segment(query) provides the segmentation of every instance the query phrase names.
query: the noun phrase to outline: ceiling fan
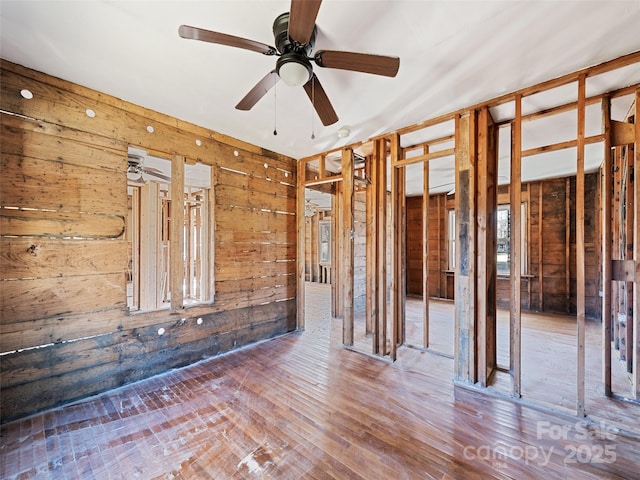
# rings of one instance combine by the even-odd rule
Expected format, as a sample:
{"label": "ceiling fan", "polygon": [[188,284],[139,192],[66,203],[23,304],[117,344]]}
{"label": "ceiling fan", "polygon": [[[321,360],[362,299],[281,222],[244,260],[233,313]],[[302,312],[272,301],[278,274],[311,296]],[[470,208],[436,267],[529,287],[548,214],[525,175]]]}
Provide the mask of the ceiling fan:
{"label": "ceiling fan", "polygon": [[[127,176],[133,183],[140,184],[145,184],[144,174],[151,176],[170,182],[171,178],[163,174],[161,170],[151,167],[144,167],[144,157],[141,155],[129,153],[128,156],[128,161]],[[138,178],[134,178],[137,174]]]}
{"label": "ceiling fan", "polygon": [[317,29],[315,23],[322,0],[291,0],[290,12],[283,13],[276,18],[273,25],[273,30],[276,48],[256,41],[185,25],[179,27],[179,37],[246,49],[271,56],[278,56],[275,68],[256,84],[235,107],[240,110],[250,110],[281,78],[288,86],[303,86],[319,117],[326,127],[338,121],[338,117],[330,101],[313,70],[312,61],[320,67],[339,69],[395,77],[398,71],[400,59],[396,57],[332,50],[319,50],[310,56],[313,50]]}

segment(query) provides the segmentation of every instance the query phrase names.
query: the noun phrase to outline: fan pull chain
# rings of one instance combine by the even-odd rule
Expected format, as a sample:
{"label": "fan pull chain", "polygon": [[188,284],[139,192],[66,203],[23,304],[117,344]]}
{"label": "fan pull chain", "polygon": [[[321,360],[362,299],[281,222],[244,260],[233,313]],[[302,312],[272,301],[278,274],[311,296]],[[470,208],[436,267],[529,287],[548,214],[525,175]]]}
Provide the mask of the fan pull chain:
{"label": "fan pull chain", "polygon": [[274,86],[274,128],[273,135],[277,137],[277,131],[276,127],[277,123],[277,80]]}
{"label": "fan pull chain", "polygon": [[315,100],[315,80],[312,76],[312,101],[311,122],[311,140],[315,139],[314,126],[314,120]]}

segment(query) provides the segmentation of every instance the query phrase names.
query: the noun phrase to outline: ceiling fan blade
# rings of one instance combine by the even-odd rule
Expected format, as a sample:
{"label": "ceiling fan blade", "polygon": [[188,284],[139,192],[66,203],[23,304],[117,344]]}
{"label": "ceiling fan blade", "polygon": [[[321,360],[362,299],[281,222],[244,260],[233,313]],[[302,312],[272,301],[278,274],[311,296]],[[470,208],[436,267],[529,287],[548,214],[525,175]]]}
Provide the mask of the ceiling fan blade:
{"label": "ceiling fan blade", "polygon": [[279,76],[275,70],[270,72],[251,89],[245,97],[234,107],[239,110],[249,110],[279,81]]}
{"label": "ceiling fan blade", "polygon": [[307,44],[311,37],[315,24],[316,19],[322,0],[292,0],[290,8],[288,34],[291,39],[300,44]]}
{"label": "ceiling fan blade", "polygon": [[268,55],[273,55],[277,53],[275,48],[262,43],[244,38],[207,30],[182,24],[179,28],[179,35],[183,38],[203,41],[218,44],[249,50]]}
{"label": "ceiling fan blade", "polygon": [[391,77],[395,77],[399,69],[400,59],[396,57],[342,51],[320,50],[314,55],[314,60],[318,66],[323,67],[361,72]]}
{"label": "ceiling fan blade", "polygon": [[168,182],[171,182],[171,178],[161,173],[157,173],[157,169],[145,168],[142,169],[143,173],[144,173],[151,176],[159,178]]}
{"label": "ceiling fan blade", "polygon": [[332,125],[338,121],[338,117],[329,99],[315,74],[313,74],[312,78],[303,86],[324,126]]}

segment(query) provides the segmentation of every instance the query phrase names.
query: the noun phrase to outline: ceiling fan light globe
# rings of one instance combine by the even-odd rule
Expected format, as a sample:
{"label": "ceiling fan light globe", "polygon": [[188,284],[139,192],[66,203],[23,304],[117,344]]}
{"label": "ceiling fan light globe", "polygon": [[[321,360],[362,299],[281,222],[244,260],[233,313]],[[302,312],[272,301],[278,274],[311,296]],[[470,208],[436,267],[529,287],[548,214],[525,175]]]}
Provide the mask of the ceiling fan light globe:
{"label": "ceiling fan light globe", "polygon": [[277,72],[282,81],[289,86],[294,87],[302,86],[308,82],[312,74],[311,64],[303,57],[293,54],[295,55],[284,55],[279,58],[276,66]]}

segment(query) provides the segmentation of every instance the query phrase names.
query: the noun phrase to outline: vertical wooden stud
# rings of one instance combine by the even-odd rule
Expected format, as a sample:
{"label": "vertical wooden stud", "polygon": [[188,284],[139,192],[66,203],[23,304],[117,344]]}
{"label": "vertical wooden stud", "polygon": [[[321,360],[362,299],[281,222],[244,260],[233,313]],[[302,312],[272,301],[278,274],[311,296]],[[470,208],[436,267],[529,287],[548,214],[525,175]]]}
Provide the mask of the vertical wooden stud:
{"label": "vertical wooden stud", "polygon": [[[633,395],[636,400],[640,400],[640,363],[639,359],[640,355],[640,313],[640,295],[639,278],[636,277],[634,284],[634,304],[633,335],[632,342],[633,346],[632,357],[632,381]],[[634,259],[637,266],[640,262],[640,181],[634,181],[635,206],[634,213]],[[640,172],[640,89],[636,89],[635,98],[635,120],[634,167],[634,172]]]}
{"label": "vertical wooden stud", "polygon": [[336,189],[332,205],[332,238],[333,242],[332,255],[332,268],[336,275],[333,275],[331,287],[332,291],[332,301],[333,303],[332,316],[339,319],[343,316],[344,296],[344,290],[342,286],[344,272],[343,263],[344,253],[342,227],[343,225],[343,182],[341,181],[335,184]]}
{"label": "vertical wooden stud", "polygon": [[171,311],[175,312],[179,309],[183,309],[184,254],[183,256],[184,246],[184,167],[185,157],[181,156],[173,156],[171,163],[171,184],[170,188],[171,196],[171,220],[170,229],[171,239],[170,262],[171,307]]}
{"label": "vertical wooden stud", "polygon": [[578,80],[577,131],[577,164],[576,187],[576,243],[577,309],[577,413],[581,416],[585,416],[585,282],[585,207],[584,203],[585,179],[584,153],[585,147],[585,131],[586,75],[581,75]]}
{"label": "vertical wooden stud", "polygon": [[[423,226],[422,235],[422,279],[423,283],[422,287],[423,301],[423,344],[424,348],[429,348],[429,328],[430,324],[429,313],[430,302],[429,297],[429,208],[429,161],[423,162],[423,186],[422,209],[422,222]],[[424,146],[424,154],[428,154],[428,146]]]}
{"label": "vertical wooden stud", "polygon": [[492,122],[488,108],[485,107],[479,111],[477,134],[478,144],[477,167],[477,264],[477,320],[478,382],[485,387],[489,377],[495,368],[496,358],[496,256],[497,252],[496,237],[495,213],[497,208],[497,157],[495,147],[495,129],[490,125]]}
{"label": "vertical wooden stud", "polygon": [[474,384],[477,380],[477,351],[476,344],[477,336],[476,313],[477,292],[476,273],[476,257],[477,253],[476,236],[476,184],[477,172],[476,145],[477,115],[474,110],[469,113],[456,116],[455,125],[456,176],[455,209],[456,216],[455,291],[455,321],[454,374],[457,381]]}
{"label": "vertical wooden stud", "polygon": [[611,396],[612,392],[611,378],[611,345],[612,305],[611,301],[612,279],[611,265],[612,259],[612,224],[611,220],[612,208],[612,163],[610,98],[606,95],[602,100],[602,126],[604,137],[604,156],[601,195],[602,213],[602,286],[602,331],[603,343],[602,347],[603,361],[603,383],[605,395]]}
{"label": "vertical wooden stud", "polygon": [[306,229],[305,218],[305,194],[306,164],[303,162],[298,162],[297,167],[296,217],[297,230],[296,261],[297,276],[296,295],[296,326],[299,331],[305,329],[305,287],[306,283],[305,264]]}
{"label": "vertical wooden stud", "polygon": [[521,396],[521,286],[521,175],[522,127],[521,123],[522,109],[522,95],[515,95],[515,118],[512,124],[511,172],[510,189],[510,215],[511,219],[510,230],[510,281],[511,285],[510,300],[510,336],[511,340],[510,353],[510,368],[512,376],[512,395],[517,398]]}
{"label": "vertical wooden stud", "polygon": [[[626,177],[625,200],[626,204],[624,209],[625,219],[625,230],[624,258],[629,260],[634,259],[635,233],[635,182],[633,149],[633,145],[626,145],[626,163],[625,175]],[[632,373],[633,357],[633,324],[635,315],[634,302],[634,282],[623,282],[625,305],[624,313],[626,320],[624,335],[624,358],[626,359],[627,371]],[[621,344],[621,352],[623,347]]]}
{"label": "vertical wooden stud", "polygon": [[354,225],[354,166],[352,149],[342,149],[342,175],[343,179],[342,184],[343,188],[342,193],[343,200],[342,207],[342,225],[341,229],[342,235],[343,251],[342,262],[344,294],[343,302],[343,344],[347,346],[353,345],[354,329],[354,241],[355,234]]}
{"label": "vertical wooden stud", "polygon": [[399,334],[403,320],[401,317],[402,308],[401,304],[402,290],[402,283],[401,274],[402,270],[401,261],[402,248],[398,242],[403,236],[401,212],[401,190],[400,181],[401,177],[400,170],[396,165],[400,158],[400,141],[398,133],[391,136],[391,192],[392,228],[391,263],[392,272],[391,287],[391,308],[392,312],[391,345],[390,355],[392,360],[395,361],[397,348],[400,338]]}
{"label": "vertical wooden stud", "polygon": [[368,183],[366,187],[366,231],[365,246],[366,250],[365,261],[366,303],[365,313],[366,319],[366,333],[371,334],[372,342],[372,353],[377,354],[377,324],[376,319],[377,277],[376,247],[377,247],[375,226],[376,202],[376,193],[377,185],[374,180],[377,175],[377,164],[374,151],[374,155],[366,158],[365,163],[365,172],[367,178],[373,180]]}
{"label": "vertical wooden stud", "polygon": [[377,349],[380,355],[387,356],[387,284],[388,286],[387,277],[388,272],[387,267],[387,245],[388,223],[387,206],[388,206],[387,183],[387,139],[382,139],[377,141],[376,146],[376,154],[377,170],[378,176],[375,180],[377,187],[377,200],[376,207],[377,211],[376,215],[377,219],[376,229],[377,241],[377,251],[378,299],[377,297],[378,323],[378,345]]}

